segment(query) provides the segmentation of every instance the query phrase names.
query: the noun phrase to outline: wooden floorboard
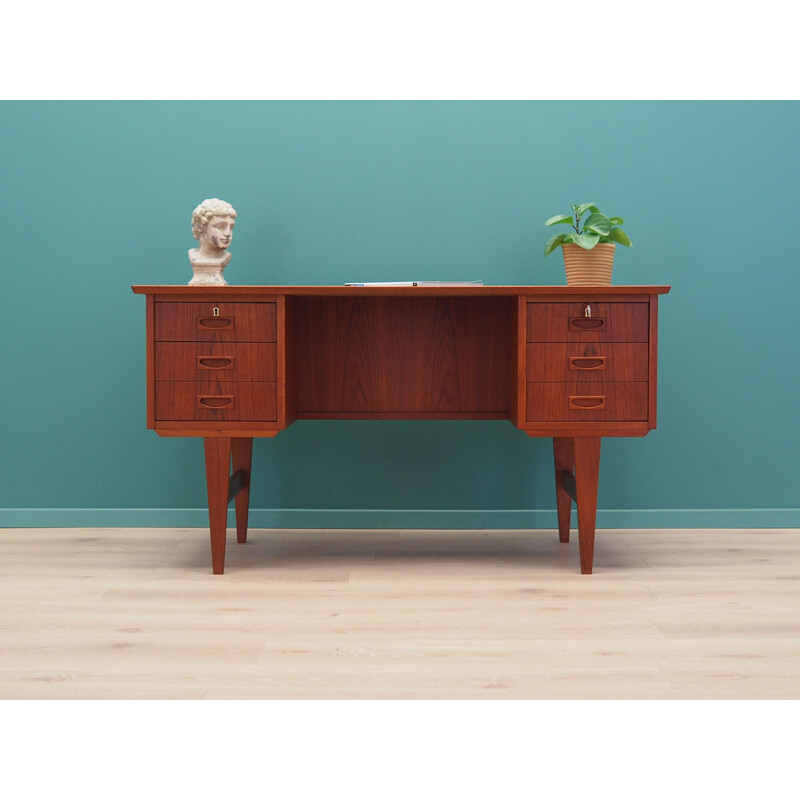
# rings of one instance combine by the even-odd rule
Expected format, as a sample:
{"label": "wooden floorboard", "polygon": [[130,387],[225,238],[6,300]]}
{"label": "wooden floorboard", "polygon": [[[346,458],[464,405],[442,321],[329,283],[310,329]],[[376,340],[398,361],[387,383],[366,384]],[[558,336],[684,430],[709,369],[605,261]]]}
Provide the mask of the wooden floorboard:
{"label": "wooden floorboard", "polygon": [[7,529],[0,531],[0,699],[248,698],[597,699],[800,699],[800,530],[598,530],[594,576],[579,575],[577,543],[559,544],[556,531],[250,531],[248,544],[238,546],[229,528],[226,574],[212,576],[208,532],[198,529]]}

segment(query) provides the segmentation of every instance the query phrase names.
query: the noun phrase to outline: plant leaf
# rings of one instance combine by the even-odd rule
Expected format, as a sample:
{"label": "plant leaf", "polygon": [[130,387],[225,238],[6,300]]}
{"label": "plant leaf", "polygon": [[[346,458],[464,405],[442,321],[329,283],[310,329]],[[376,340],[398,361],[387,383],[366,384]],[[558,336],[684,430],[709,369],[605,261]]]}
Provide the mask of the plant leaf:
{"label": "plant leaf", "polygon": [[586,221],[584,225],[584,231],[592,231],[602,236],[608,235],[612,227],[609,219],[602,214],[598,213],[593,213]]}
{"label": "plant leaf", "polygon": [[590,209],[595,208],[596,212],[595,203],[586,203],[578,206],[577,209],[578,218],[582,217],[585,212]]}
{"label": "plant leaf", "polygon": [[571,224],[572,222],[572,217],[568,215],[557,215],[550,218],[545,222],[545,226],[549,226],[562,223]]}
{"label": "plant leaf", "polygon": [[545,257],[551,253],[567,238],[566,234],[561,233],[553,236],[547,243],[545,247]]}
{"label": "plant leaf", "polygon": [[620,217],[610,217],[609,220],[612,225],[616,226],[624,224],[624,220]]}
{"label": "plant leaf", "polygon": [[586,250],[592,250],[599,242],[601,237],[597,234],[591,233],[585,233],[574,237],[574,243]]}
{"label": "plant leaf", "polygon": [[614,227],[611,230],[607,236],[608,240],[630,247],[633,246],[632,242],[626,233],[620,228]]}

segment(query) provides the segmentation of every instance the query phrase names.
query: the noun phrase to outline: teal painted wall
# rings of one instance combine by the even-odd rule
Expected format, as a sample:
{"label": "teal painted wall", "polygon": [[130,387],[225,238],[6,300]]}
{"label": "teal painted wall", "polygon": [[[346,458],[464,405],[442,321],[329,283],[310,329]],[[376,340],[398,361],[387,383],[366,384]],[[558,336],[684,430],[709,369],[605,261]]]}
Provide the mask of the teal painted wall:
{"label": "teal painted wall", "polygon": [[[800,289],[796,227],[800,212],[800,104],[793,102],[156,102],[0,103],[3,343],[0,523],[7,525],[128,524],[203,525],[205,496],[201,442],[193,439],[162,439],[145,429],[144,300],[130,292],[130,284],[183,284],[189,279],[190,211],[207,196],[231,201],[240,213],[227,278],[232,284],[338,284],[355,280],[482,278],[488,284],[562,284],[560,254],[543,259],[544,220],[575,202],[596,201],[605,212],[622,215],[636,248],[618,250],[615,284],[672,284],[660,307],[659,429],[644,439],[605,439],[602,460],[599,525],[800,525],[798,466],[800,391]],[[550,442],[530,439],[505,422],[301,422],[255,448],[254,524],[312,525],[521,526],[554,524]]]}

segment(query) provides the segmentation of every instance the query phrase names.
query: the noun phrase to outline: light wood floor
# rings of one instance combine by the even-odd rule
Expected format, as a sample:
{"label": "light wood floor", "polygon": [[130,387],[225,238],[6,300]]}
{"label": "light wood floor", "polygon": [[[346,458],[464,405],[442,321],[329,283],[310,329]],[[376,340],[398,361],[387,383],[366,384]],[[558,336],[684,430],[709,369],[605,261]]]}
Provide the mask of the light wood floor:
{"label": "light wood floor", "polygon": [[8,529],[0,531],[0,698],[488,698],[493,699],[800,698],[800,530],[599,530],[593,576],[579,575],[577,544],[559,545],[555,531],[250,531],[250,543],[238,546],[230,530],[225,576],[211,576],[208,532],[199,529]]}

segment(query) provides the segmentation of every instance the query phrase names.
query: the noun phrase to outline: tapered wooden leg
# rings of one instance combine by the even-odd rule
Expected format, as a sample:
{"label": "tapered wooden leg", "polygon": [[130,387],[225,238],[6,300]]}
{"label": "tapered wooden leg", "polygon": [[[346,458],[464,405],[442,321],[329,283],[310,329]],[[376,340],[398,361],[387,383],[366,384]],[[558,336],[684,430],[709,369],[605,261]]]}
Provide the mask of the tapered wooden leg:
{"label": "tapered wooden leg", "polygon": [[234,475],[241,470],[245,473],[244,484],[235,498],[237,537],[237,543],[246,543],[247,537],[252,451],[252,438],[237,437],[232,439],[232,467]]}
{"label": "tapered wooden leg", "polygon": [[572,498],[563,486],[561,472],[565,471],[572,475],[574,471],[574,447],[572,438],[553,438],[557,505],[559,536],[559,541],[563,543],[569,542],[570,534],[570,522]]}
{"label": "tapered wooden leg", "polygon": [[580,565],[582,574],[592,574],[594,548],[601,437],[583,437],[574,439],[575,475],[579,537]]}
{"label": "tapered wooden leg", "polygon": [[227,521],[227,513],[229,490],[231,451],[231,439],[224,437],[205,437],[204,441],[208,500],[213,574],[222,574],[224,570]]}

